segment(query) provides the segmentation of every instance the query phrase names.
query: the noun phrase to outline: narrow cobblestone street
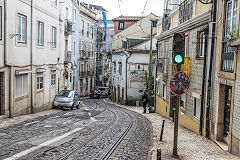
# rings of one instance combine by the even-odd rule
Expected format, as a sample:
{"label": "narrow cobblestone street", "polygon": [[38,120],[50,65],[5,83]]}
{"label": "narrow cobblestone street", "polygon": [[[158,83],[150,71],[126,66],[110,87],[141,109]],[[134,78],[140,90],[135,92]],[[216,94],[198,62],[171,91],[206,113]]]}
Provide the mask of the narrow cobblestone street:
{"label": "narrow cobblestone street", "polygon": [[[102,159],[106,158],[113,159],[150,159],[149,151],[152,145],[152,130],[151,123],[145,118],[134,112],[117,107],[112,104],[108,104],[102,100],[93,100],[85,99],[82,100],[80,109],[61,111],[51,111],[51,114],[43,115],[39,113],[40,116],[17,123],[10,119],[0,125],[0,133],[1,137],[0,144],[0,159],[43,159],[41,160],[50,159]],[[12,121],[12,125],[6,125],[8,121]]]}

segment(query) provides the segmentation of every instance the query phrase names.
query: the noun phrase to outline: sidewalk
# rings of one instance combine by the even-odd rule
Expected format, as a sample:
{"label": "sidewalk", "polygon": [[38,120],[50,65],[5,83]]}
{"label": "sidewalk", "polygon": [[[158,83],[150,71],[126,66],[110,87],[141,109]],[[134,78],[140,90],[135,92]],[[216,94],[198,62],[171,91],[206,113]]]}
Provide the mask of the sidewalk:
{"label": "sidewalk", "polygon": [[[216,143],[211,140],[205,138],[196,134],[181,126],[179,126],[178,135],[178,151],[179,159],[190,160],[239,160],[239,158],[227,152],[222,150]],[[146,117],[153,125],[153,141],[152,156],[152,160],[157,160],[157,148],[161,148],[162,160],[173,160],[177,158],[171,157],[172,153],[173,143],[174,123],[170,120],[162,117],[156,113],[150,113],[143,114],[143,107],[127,106],[120,105],[116,104],[119,106],[139,113]],[[165,124],[163,136],[163,140],[162,142],[159,140],[161,131],[162,121],[165,119]]]}

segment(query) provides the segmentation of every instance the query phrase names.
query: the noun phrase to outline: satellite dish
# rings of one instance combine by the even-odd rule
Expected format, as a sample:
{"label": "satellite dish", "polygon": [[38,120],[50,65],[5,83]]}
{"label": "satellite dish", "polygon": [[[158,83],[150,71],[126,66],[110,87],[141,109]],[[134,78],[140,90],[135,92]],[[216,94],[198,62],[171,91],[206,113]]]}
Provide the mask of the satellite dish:
{"label": "satellite dish", "polygon": [[204,4],[209,4],[213,2],[213,0],[197,0],[200,2]]}

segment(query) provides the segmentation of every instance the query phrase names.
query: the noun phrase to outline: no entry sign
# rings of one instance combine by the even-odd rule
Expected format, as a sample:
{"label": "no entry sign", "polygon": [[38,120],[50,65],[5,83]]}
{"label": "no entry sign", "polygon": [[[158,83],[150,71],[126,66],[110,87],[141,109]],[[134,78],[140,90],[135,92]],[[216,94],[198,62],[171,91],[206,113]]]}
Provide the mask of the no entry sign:
{"label": "no entry sign", "polygon": [[177,95],[180,95],[184,93],[186,88],[187,89],[188,89],[190,84],[190,80],[187,74],[183,72],[179,72],[175,73],[173,78],[170,81],[170,88],[173,93]]}

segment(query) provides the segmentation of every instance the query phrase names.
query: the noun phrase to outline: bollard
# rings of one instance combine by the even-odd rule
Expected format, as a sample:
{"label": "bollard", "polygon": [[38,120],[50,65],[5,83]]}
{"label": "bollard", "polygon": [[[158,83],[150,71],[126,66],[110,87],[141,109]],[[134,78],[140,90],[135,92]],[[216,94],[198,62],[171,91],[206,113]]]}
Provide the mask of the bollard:
{"label": "bollard", "polygon": [[162,125],[160,138],[160,141],[162,141],[163,134],[164,128],[165,120],[163,120]]}
{"label": "bollard", "polygon": [[159,147],[157,150],[157,160],[161,160],[161,149]]}

